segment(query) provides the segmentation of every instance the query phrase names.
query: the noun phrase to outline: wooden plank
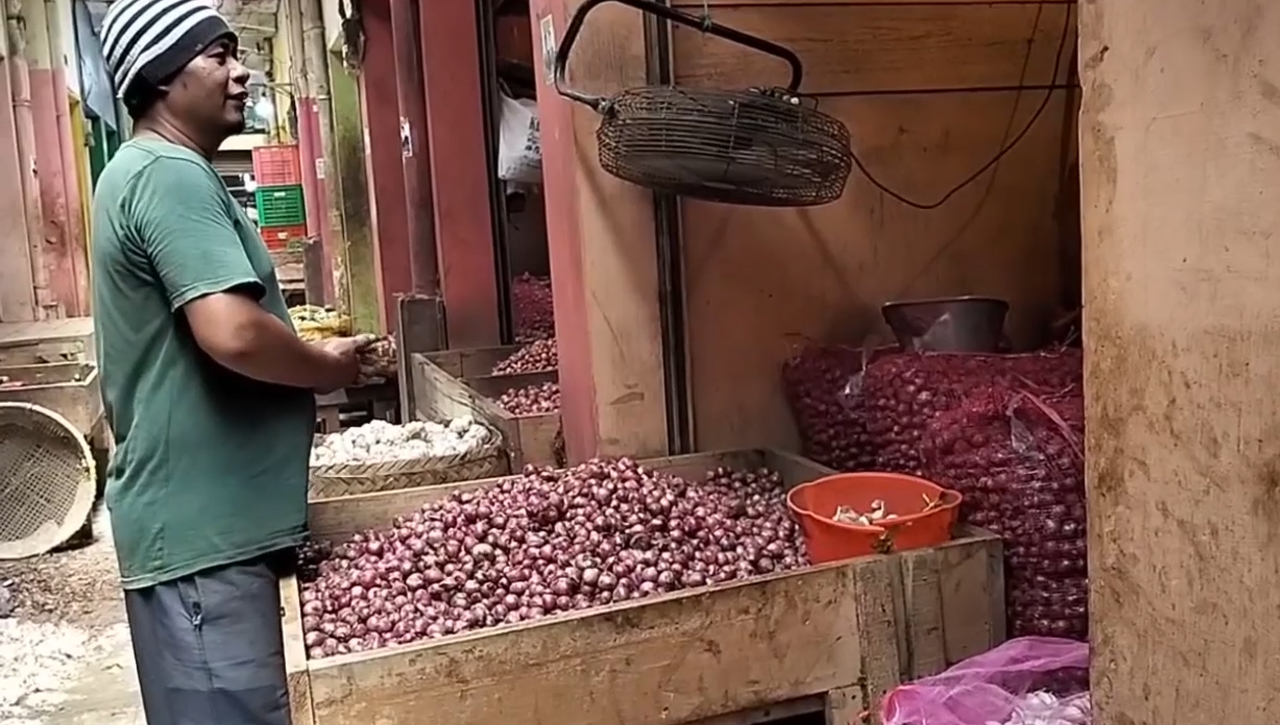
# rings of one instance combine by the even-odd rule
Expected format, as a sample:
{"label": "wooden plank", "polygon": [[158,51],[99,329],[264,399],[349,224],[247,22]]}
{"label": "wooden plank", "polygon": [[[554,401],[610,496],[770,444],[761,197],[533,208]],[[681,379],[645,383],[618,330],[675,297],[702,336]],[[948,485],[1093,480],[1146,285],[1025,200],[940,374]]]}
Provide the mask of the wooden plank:
{"label": "wooden plank", "polygon": [[475,378],[490,375],[494,366],[506,359],[523,347],[522,345],[505,345],[491,347],[441,351],[427,354],[427,358],[447,373],[456,378]]}
{"label": "wooden plank", "polygon": [[[1065,27],[1069,35],[1062,47],[1069,50],[1074,44],[1074,23],[1067,20],[1073,6],[1011,3],[964,5],[943,3],[923,5],[851,5],[831,4],[743,5],[718,8],[711,16],[718,22],[786,46],[802,57],[805,74],[801,90],[807,93],[830,94],[993,87],[1008,88],[1026,84],[1064,83],[1069,76],[1069,60],[1061,60],[1056,80],[1051,76]],[[694,87],[737,88],[786,84],[788,68],[780,60],[683,27],[673,32],[676,83]]]}
{"label": "wooden plank", "polygon": [[492,725],[520,712],[523,721],[549,725],[597,725],[601,723],[683,723],[849,686],[859,678],[865,653],[859,631],[860,570],[868,563],[857,560],[805,570],[802,585],[795,576],[781,575],[619,605],[527,625],[513,625],[385,653],[351,655],[311,663],[311,688],[318,725],[411,722],[421,725]]}
{"label": "wooden plank", "polygon": [[937,557],[942,606],[942,629],[944,633],[945,661],[950,664],[986,651],[992,644],[1006,640],[1005,593],[1003,549],[997,536],[989,535],[993,541],[991,546],[980,548],[968,548],[949,545],[937,548],[932,554]]}
{"label": "wooden plank", "polygon": [[468,416],[493,428],[502,435],[512,470],[519,470],[525,461],[520,449],[520,426],[519,421],[430,361],[426,354],[419,353],[410,355],[415,406],[411,414],[416,419],[441,421]]}
{"label": "wooden plank", "polygon": [[516,470],[525,465],[558,465],[556,454],[556,434],[560,430],[561,412],[525,415],[514,415],[496,403],[501,396],[510,391],[560,380],[556,371],[511,375],[489,376],[465,380],[466,384],[478,393],[477,404],[490,415],[502,418],[507,428],[513,432],[511,449],[513,454],[512,466]]}
{"label": "wooden plank", "polygon": [[904,678],[911,679],[933,675],[946,668],[946,656],[942,602],[940,560],[934,551],[922,552],[904,552],[900,558],[901,604],[905,626],[900,629],[899,650],[904,656],[900,664]]}
{"label": "wooden plank", "polygon": [[[778,370],[809,341],[830,341],[861,345],[868,335],[887,335],[878,306],[895,298],[977,293],[1003,297],[1012,303],[1007,329],[1017,345],[1035,345],[1060,299],[1062,272],[1046,244],[1052,239],[1062,133],[1074,133],[1063,122],[1068,94],[1056,91],[1050,104],[1023,139],[1000,161],[997,170],[958,192],[943,207],[923,213],[890,199],[855,171],[842,198],[832,204],[804,210],[767,210],[683,201],[682,230],[692,400],[698,446],[708,448],[766,447],[797,450],[799,443]],[[982,166],[1027,124],[1042,97],[1036,93],[998,92],[826,98],[821,107],[850,126],[854,147],[869,170],[891,189],[922,202],[933,202]]]}
{"label": "wooden plank", "polygon": [[[891,557],[874,557],[863,560],[856,573],[858,584],[855,591],[854,607],[857,614],[857,635],[861,648],[861,677],[858,683],[858,718],[847,717],[853,713],[846,711],[836,720],[851,723],[863,721],[862,713],[868,713],[872,723],[879,723],[878,705],[888,691],[901,682],[901,668],[897,632],[901,628],[894,602],[895,583],[900,576],[897,562]],[[835,701],[847,708],[854,700],[846,695]],[[833,707],[829,711],[829,717],[839,710]],[[912,613],[907,610],[907,622]]]}
{"label": "wooden plank", "polygon": [[532,386],[558,382],[558,373],[554,370],[537,372],[506,375],[486,375],[465,379],[466,384],[481,395],[495,401],[508,392]]}
{"label": "wooden plank", "polygon": [[38,322],[0,323],[0,365],[31,365],[66,362],[93,362],[96,358],[92,318],[66,318]]}
{"label": "wooden plank", "polygon": [[407,418],[418,408],[414,397],[416,390],[412,365],[407,363],[413,354],[437,351],[444,347],[445,337],[442,302],[439,298],[416,295],[402,297],[399,301],[398,308],[399,313],[395,323],[401,414]]}
{"label": "wooden plank", "polygon": [[0,366],[0,382],[21,383],[20,387],[5,387],[0,390],[0,401],[31,403],[57,412],[84,435],[90,436],[103,416],[99,374],[96,365],[80,362],[69,362],[38,365]]}
{"label": "wooden plank", "polygon": [[504,419],[510,416],[500,415],[498,409],[491,403],[487,405],[481,395],[431,362],[425,354],[412,354],[410,363],[414,369],[415,403],[414,415],[420,419],[442,421],[459,417],[470,416],[496,427],[505,435],[514,434],[514,428]]}
{"label": "wooden plank", "polygon": [[291,725],[315,725],[306,650],[301,619],[301,607],[296,579],[287,577],[280,581],[281,610],[286,676],[289,692]]}

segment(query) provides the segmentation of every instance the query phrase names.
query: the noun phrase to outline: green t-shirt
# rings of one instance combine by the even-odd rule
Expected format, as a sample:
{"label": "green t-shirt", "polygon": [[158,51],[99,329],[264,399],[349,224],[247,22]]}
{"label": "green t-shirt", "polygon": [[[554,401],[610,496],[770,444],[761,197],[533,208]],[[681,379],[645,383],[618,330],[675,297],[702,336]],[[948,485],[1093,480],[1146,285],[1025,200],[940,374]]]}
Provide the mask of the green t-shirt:
{"label": "green t-shirt", "polygon": [[214,567],[248,559],[298,543],[305,534],[308,460],[315,419],[314,396],[308,391],[255,381],[218,365],[197,346],[181,307],[202,296],[234,289],[249,291],[271,313],[290,323],[271,257],[260,237],[208,161],[190,150],[157,140],[136,139],[122,145],[101,175],[94,197],[92,259],[93,309],[103,398],[117,446],[108,475],[106,494],[124,587],[143,588]]}

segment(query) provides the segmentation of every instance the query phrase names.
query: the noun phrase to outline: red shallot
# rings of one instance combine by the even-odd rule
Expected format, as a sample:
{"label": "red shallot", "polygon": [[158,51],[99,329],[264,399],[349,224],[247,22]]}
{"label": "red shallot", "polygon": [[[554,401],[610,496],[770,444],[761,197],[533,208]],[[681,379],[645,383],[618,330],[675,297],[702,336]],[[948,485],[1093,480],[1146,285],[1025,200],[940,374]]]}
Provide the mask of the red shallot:
{"label": "red shallot", "polygon": [[798,568],[807,564],[799,531],[785,507],[785,488],[779,474],[768,470],[742,471],[718,468],[696,483],[622,459],[594,460],[566,470],[527,468],[524,473],[485,489],[456,493],[397,519],[386,529],[363,532],[335,546],[320,544],[306,546],[300,573],[303,628],[309,655],[316,658],[414,642],[618,602]]}

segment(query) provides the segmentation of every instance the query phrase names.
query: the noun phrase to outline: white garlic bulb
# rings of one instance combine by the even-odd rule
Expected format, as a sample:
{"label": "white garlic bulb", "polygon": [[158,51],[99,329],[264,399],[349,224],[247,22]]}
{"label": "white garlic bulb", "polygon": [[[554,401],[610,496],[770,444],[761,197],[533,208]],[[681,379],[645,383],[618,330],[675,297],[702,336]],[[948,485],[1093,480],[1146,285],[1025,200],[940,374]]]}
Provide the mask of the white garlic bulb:
{"label": "white garlic bulb", "polygon": [[430,421],[414,421],[400,425],[378,420],[339,432],[321,436],[313,445],[310,462],[312,466],[410,460],[458,455],[474,450],[483,444],[489,436],[488,430],[470,417],[460,417],[443,424]]}
{"label": "white garlic bulb", "polygon": [[1065,698],[1059,698],[1048,692],[1040,691],[1026,694],[1019,698],[1009,718],[1004,723],[992,721],[985,725],[1091,725],[1091,701],[1088,691]]}

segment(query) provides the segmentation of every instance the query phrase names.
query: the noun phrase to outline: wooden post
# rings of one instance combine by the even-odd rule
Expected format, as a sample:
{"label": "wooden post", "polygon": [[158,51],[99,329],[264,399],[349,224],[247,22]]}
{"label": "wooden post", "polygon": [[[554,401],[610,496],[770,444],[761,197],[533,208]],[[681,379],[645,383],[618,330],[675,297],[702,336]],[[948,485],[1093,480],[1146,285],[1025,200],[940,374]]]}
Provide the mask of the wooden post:
{"label": "wooden post", "polygon": [[419,27],[419,10],[414,3],[392,3],[390,10],[395,62],[395,83],[399,110],[397,138],[402,145],[401,159],[404,190],[407,206],[407,236],[403,243],[407,244],[413,293],[437,296],[440,290],[433,209],[433,186],[428,138]]}
{"label": "wooden post", "polygon": [[319,180],[325,206],[321,218],[321,233],[326,251],[326,258],[333,281],[333,294],[337,308],[345,312],[350,304],[345,268],[346,258],[340,203],[340,192],[337,175],[337,156],[329,82],[329,67],[321,0],[300,0],[303,70],[314,107],[314,134],[323,163],[317,167],[324,169],[323,178]]}
{"label": "wooden post", "polygon": [[1280,7],[1248,0],[1171,0],[1156,4],[1137,0],[1094,0],[1081,4],[1080,57],[1082,84],[1081,142],[1091,584],[1094,720],[1099,725],[1271,725],[1280,720],[1274,675],[1280,647],[1275,621],[1280,608],[1280,408],[1272,402],[1280,383],[1280,257],[1275,250],[1280,221],[1280,56]]}
{"label": "wooden post", "polygon": [[390,0],[369,0],[362,5],[361,14],[365,35],[365,48],[359,80],[361,91],[370,204],[376,251],[375,260],[383,330],[395,331],[398,312],[398,298],[413,291],[410,261],[409,238],[396,81],[396,60],[393,44]]}
{"label": "wooden post", "polygon": [[476,3],[471,0],[437,0],[419,5],[421,55],[424,79],[437,253],[441,295],[444,300],[449,346],[453,348],[483,347],[500,344],[497,289],[485,133],[479,70],[479,39]]}
{"label": "wooden post", "polygon": [[[559,353],[564,435],[569,460],[576,461],[600,454],[666,455],[668,446],[658,294],[658,269],[652,193],[607,175],[599,166],[594,132],[600,116],[561,97],[547,82],[547,69],[539,66],[537,75],[547,224]],[[646,84],[643,15],[626,7],[605,6],[594,12],[588,24],[592,40],[575,46],[570,76],[578,87],[618,89]],[[531,9],[534,36],[538,41],[537,58],[543,59],[542,36],[561,37],[574,4],[571,0],[534,0]]]}

